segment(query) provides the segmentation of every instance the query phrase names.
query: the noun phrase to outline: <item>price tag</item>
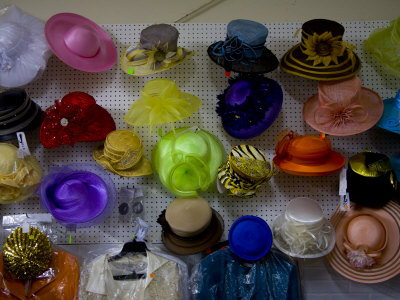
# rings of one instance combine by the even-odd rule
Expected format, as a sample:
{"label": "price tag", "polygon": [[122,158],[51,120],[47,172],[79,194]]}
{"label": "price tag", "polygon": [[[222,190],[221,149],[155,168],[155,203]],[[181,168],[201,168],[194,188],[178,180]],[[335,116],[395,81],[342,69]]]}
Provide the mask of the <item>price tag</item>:
{"label": "price tag", "polygon": [[346,170],[347,169],[343,168],[340,173],[339,186],[339,195],[341,196],[345,196],[347,192],[347,175]]}
{"label": "price tag", "polygon": [[22,233],[29,233],[29,224],[27,223],[23,223],[22,226]]}
{"label": "price tag", "polygon": [[222,194],[226,192],[226,189],[218,179],[216,180],[217,184],[217,188],[219,193]]}
{"label": "price tag", "polygon": [[24,132],[18,132],[16,133],[18,142],[19,148],[17,152],[17,157],[19,158],[23,158],[26,156],[31,155],[26,139]]}
{"label": "price tag", "polygon": [[348,211],[350,210],[350,206],[349,195],[347,192],[347,194],[343,196],[341,194],[340,199],[340,210],[343,211]]}
{"label": "price tag", "polygon": [[143,196],[143,191],[141,187],[137,187],[135,188],[134,189],[134,199],[137,198],[143,197],[144,195]]}

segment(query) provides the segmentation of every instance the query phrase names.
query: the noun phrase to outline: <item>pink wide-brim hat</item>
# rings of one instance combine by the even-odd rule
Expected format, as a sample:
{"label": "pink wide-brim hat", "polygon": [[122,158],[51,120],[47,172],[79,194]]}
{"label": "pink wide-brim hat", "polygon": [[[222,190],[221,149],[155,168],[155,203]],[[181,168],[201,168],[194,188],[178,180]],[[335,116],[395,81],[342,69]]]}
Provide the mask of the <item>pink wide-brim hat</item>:
{"label": "pink wide-brim hat", "polygon": [[381,97],[375,92],[367,88],[361,86],[361,80],[357,77],[351,77],[351,78],[339,81],[320,81],[318,85],[318,93],[309,98],[303,106],[303,116],[306,123],[316,130],[334,136],[343,136],[354,135],[365,131],[371,128],[378,122],[382,115],[384,106]]}
{"label": "pink wide-brim hat", "polygon": [[98,25],[92,21],[82,16],[71,13],[61,13],[53,16],[45,23],[45,36],[50,47],[57,57],[70,66],[76,69],[88,72],[100,72],[110,69],[115,63],[117,59],[117,51],[114,43],[108,34]]}

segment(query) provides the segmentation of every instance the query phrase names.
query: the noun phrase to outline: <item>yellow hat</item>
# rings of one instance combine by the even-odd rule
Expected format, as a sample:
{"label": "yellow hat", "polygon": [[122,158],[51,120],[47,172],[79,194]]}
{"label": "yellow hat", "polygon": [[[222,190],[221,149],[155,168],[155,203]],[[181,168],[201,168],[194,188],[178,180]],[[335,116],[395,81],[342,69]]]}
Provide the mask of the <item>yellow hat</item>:
{"label": "yellow hat", "polygon": [[97,163],[101,165],[103,168],[123,177],[132,177],[148,175],[152,174],[153,172],[150,162],[143,155],[143,146],[140,137],[135,133],[129,130],[116,130],[109,133],[106,138],[104,145],[97,146],[92,154]]}
{"label": "yellow hat", "polygon": [[12,144],[4,143],[0,143],[0,203],[5,204],[16,202],[26,199],[34,193],[42,177],[42,173],[38,161],[31,155],[26,156],[23,158],[18,158],[17,152],[18,148]]}

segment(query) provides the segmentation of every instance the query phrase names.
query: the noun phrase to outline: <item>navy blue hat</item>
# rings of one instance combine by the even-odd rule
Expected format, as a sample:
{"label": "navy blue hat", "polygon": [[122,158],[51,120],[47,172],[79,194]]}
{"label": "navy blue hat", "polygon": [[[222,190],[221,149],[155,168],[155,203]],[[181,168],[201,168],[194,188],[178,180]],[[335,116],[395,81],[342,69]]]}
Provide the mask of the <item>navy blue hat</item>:
{"label": "navy blue hat", "polygon": [[273,238],[269,225],[262,219],[255,216],[243,216],[235,221],[232,225],[229,231],[229,235],[228,239],[231,250],[239,257],[249,261],[254,261],[262,258],[268,253],[272,245]]}
{"label": "navy blue hat", "polygon": [[219,41],[212,44],[207,50],[208,54],[213,61],[224,68],[227,71],[232,71],[240,73],[249,73],[258,74],[270,72],[277,68],[279,63],[278,60],[274,54],[264,46],[268,34],[268,30],[263,24],[249,20],[238,19],[230,22],[227,27],[227,36],[225,41]]}
{"label": "navy blue hat", "polygon": [[276,81],[266,78],[261,75],[255,75],[253,76],[240,76],[234,79],[229,79],[229,87],[225,90],[223,94],[217,96],[219,100],[217,104],[216,110],[218,114],[222,119],[222,124],[226,132],[233,137],[240,139],[247,139],[255,137],[259,135],[269,128],[278,116],[282,106],[283,98],[283,93],[281,87]]}

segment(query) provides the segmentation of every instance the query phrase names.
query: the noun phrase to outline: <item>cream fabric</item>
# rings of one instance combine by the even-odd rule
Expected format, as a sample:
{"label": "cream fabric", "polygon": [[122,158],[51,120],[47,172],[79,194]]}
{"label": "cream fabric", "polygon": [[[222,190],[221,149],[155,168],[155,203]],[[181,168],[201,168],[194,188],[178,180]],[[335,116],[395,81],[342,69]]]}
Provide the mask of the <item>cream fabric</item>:
{"label": "cream fabric", "polygon": [[[81,294],[81,299],[94,300],[129,300],[133,299],[138,300],[156,300],[161,299],[176,300],[181,299],[180,277],[177,264],[174,262],[157,255],[147,252],[147,256],[141,255],[126,256],[118,260],[112,262],[108,262],[109,254],[102,256],[87,266],[87,270],[84,270],[87,276],[83,276],[82,281],[81,289],[84,289]],[[132,273],[133,268],[137,274],[143,273],[147,275],[144,279],[114,280],[112,275],[124,275]]]}

